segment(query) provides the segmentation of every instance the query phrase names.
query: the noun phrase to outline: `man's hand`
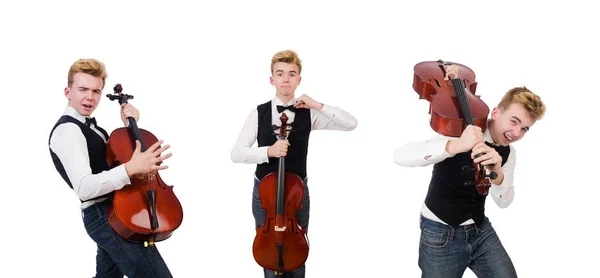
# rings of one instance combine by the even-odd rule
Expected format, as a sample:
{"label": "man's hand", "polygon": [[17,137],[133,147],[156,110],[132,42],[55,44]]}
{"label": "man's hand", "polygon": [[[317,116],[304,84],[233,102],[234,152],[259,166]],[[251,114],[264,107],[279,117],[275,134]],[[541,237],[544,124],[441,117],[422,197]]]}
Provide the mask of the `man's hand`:
{"label": "man's hand", "polygon": [[161,156],[162,152],[169,149],[170,145],[166,145],[160,148],[158,147],[165,141],[161,140],[154,144],[144,152],[141,152],[141,143],[136,139],[136,147],[133,154],[131,158],[125,165],[128,176],[132,177],[137,174],[145,174],[152,171],[159,170],[163,170],[169,167],[166,165],[162,165],[162,161],[163,161],[171,157],[173,155],[171,153]]}
{"label": "man's hand", "polygon": [[323,106],[323,104],[315,101],[307,95],[304,94],[298,98],[297,99],[295,104],[294,105],[295,108],[303,108],[320,110]]}
{"label": "man's hand", "polygon": [[288,140],[278,140],[278,141],[273,144],[273,145],[268,147],[268,157],[274,157],[278,158],[279,157],[286,156],[287,154],[289,144]]}
{"label": "man's hand", "polygon": [[128,117],[132,117],[133,118],[138,122],[140,117],[139,111],[131,104],[123,104],[125,103],[121,104],[121,118],[123,122],[126,127],[128,126]]}

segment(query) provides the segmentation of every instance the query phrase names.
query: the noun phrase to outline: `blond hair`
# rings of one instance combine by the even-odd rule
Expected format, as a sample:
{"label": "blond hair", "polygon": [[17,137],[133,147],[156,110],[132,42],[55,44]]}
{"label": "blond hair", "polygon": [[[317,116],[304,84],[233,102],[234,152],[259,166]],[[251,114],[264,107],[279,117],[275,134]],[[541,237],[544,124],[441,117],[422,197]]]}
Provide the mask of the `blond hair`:
{"label": "blond hair", "polygon": [[103,83],[102,86],[103,89],[105,84],[105,80],[107,77],[107,73],[105,67],[103,63],[95,59],[79,59],[71,66],[68,75],[68,88],[73,84],[73,77],[76,73],[80,72],[92,75],[92,76],[101,78]]}
{"label": "blond hair", "polygon": [[546,110],[546,106],[542,101],[540,97],[532,92],[524,86],[522,87],[516,87],[511,89],[507,92],[499,103],[498,107],[502,109],[506,109],[513,103],[517,103],[522,105],[527,111],[533,120],[536,121],[542,119],[544,115]]}
{"label": "blond hair", "polygon": [[295,64],[297,65],[299,70],[298,74],[300,74],[302,70],[302,62],[295,51],[291,50],[284,50],[277,52],[272,58],[271,67],[271,71],[273,74],[273,68],[274,64],[278,62],[282,62],[290,64]]}

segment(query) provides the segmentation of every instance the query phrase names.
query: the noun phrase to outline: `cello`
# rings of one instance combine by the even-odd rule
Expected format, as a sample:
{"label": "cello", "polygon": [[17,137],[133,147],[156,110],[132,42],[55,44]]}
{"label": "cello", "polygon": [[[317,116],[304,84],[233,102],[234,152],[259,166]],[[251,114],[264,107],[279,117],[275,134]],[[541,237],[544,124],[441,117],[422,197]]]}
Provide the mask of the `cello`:
{"label": "cello", "polygon": [[[266,218],[262,227],[257,228],[253,246],[253,254],[256,262],[265,269],[273,270],[276,275],[283,275],[283,271],[290,271],[298,268],[304,264],[308,256],[309,248],[308,238],[305,232],[297,222],[296,211],[301,208],[301,202],[304,195],[304,184],[302,180],[297,174],[285,172],[285,156],[280,156],[278,172],[269,173],[259,182],[259,193],[261,201],[261,208],[266,209]],[[288,116],[282,112],[280,128],[273,124],[274,130],[279,129],[278,139],[285,140],[289,124],[287,124]]]}
{"label": "cello", "polygon": [[[433,130],[442,135],[453,137],[460,137],[466,125],[474,125],[480,127],[483,133],[487,127],[487,119],[490,109],[481,99],[479,95],[475,95],[477,84],[475,80],[475,73],[468,67],[463,64],[438,60],[417,63],[414,68],[413,88],[419,95],[419,99],[425,99],[430,102],[429,114],[431,114],[430,125]],[[463,181],[464,186],[475,186],[480,195],[487,195],[491,184],[490,179],[497,179],[497,173],[493,172],[488,173],[484,166],[477,164],[463,166],[462,172],[474,172],[475,177],[474,181]],[[476,158],[484,154],[480,152]]]}
{"label": "cello", "polygon": [[[108,221],[113,230],[124,239],[135,242],[144,242],[144,246],[154,246],[154,243],[169,238],[176,229],[181,225],[183,218],[183,212],[181,204],[175,195],[172,186],[165,184],[156,170],[145,174],[139,174],[130,178],[131,183],[114,192],[112,204],[108,210]],[[123,127],[117,129],[112,132],[107,142],[107,161],[112,168],[129,161],[135,149],[135,141],[138,140],[141,144],[141,152],[146,151],[147,147],[159,141],[154,135],[146,130],[138,128],[135,118],[128,117],[129,124],[127,128]],[[123,94],[121,84],[116,84],[114,88],[114,94],[106,94],[111,101],[118,100],[119,104],[128,103],[128,99],[132,99],[133,95]]]}

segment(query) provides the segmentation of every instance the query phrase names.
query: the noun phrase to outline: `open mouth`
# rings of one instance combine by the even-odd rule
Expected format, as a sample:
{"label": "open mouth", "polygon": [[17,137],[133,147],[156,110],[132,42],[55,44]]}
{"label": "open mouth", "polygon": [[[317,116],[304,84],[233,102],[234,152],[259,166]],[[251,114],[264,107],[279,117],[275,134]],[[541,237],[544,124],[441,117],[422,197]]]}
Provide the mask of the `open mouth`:
{"label": "open mouth", "polygon": [[504,137],[510,142],[512,142],[514,139],[508,135],[509,134],[504,133]]}
{"label": "open mouth", "polygon": [[85,108],[90,109],[94,106],[87,104],[82,104]]}

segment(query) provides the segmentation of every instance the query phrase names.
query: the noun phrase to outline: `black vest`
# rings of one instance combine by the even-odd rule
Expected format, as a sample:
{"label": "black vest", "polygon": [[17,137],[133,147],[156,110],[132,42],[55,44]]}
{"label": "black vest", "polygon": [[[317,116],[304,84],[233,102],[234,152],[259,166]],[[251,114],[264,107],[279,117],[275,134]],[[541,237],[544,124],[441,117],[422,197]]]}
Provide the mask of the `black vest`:
{"label": "black vest", "polygon": [[[457,154],[434,165],[431,180],[425,202],[428,208],[438,217],[447,224],[456,227],[472,217],[478,227],[482,224],[485,218],[485,202],[487,195],[483,196],[479,195],[474,185],[465,186],[462,181],[470,181],[474,182],[475,178],[472,171],[463,172],[462,167],[466,165],[473,166],[473,161],[471,158],[471,151]],[[487,145],[495,149],[502,158],[502,164],[503,166],[506,162],[510,153],[510,146],[494,146],[486,141]]]}
{"label": "black vest", "polygon": [[[65,115],[60,118],[52,129],[49,137],[48,144],[50,147],[50,140],[55,129],[60,125],[66,123],[75,123],[81,130],[86,140],[91,169],[93,174],[96,174],[106,170],[109,170],[110,168],[106,159],[106,143],[97,133],[85,124],[70,116]],[[49,148],[52,159],[57,170],[68,185],[73,189],[73,187],[67,175],[62,163],[56,154]],[[102,195],[88,200],[80,200],[81,202],[93,200],[105,197],[109,197],[112,193]],[[105,130],[97,126],[95,126],[108,140],[109,137]]]}
{"label": "black vest", "polygon": [[[285,160],[285,171],[294,173],[305,179],[307,175],[306,170],[306,164],[307,158],[309,137],[311,130],[311,120],[310,109],[298,109],[295,113],[295,118],[291,125],[292,129],[287,138],[290,144]],[[257,134],[258,147],[273,145],[277,140],[273,127],[271,101],[257,106],[258,118],[258,136]],[[268,163],[257,164],[255,175],[260,180],[265,176],[270,173],[278,171],[279,162],[279,158],[270,157]]]}

